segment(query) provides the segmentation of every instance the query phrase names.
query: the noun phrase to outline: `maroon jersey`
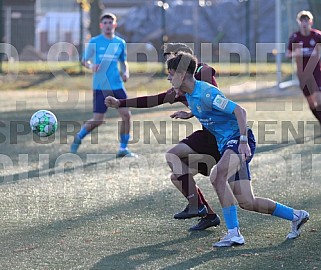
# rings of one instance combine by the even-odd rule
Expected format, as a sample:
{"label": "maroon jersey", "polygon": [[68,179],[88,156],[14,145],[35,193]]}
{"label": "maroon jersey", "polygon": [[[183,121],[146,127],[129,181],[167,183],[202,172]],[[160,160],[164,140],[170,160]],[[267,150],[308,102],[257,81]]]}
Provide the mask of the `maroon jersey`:
{"label": "maroon jersey", "polygon": [[[120,107],[148,108],[157,106],[162,104],[169,103],[171,104],[177,102],[182,102],[184,105],[188,106],[185,96],[181,96],[176,99],[176,94],[173,87],[165,92],[156,95],[148,96],[144,96],[135,98],[127,99],[120,99]],[[197,80],[201,80],[209,83],[217,87],[217,84],[215,78],[215,70],[211,67],[206,64],[200,63],[199,62],[196,72],[194,76]]]}
{"label": "maroon jersey", "polygon": [[320,53],[318,43],[321,43],[321,32],[315,29],[311,29],[310,35],[304,37],[300,32],[300,31],[293,33],[289,39],[288,50],[292,51],[296,51],[298,48],[301,52],[301,56],[296,56],[296,61],[297,65],[298,73],[299,74],[304,71],[309,61],[308,69],[310,74],[314,71],[316,72],[320,71],[320,63],[319,59]]}

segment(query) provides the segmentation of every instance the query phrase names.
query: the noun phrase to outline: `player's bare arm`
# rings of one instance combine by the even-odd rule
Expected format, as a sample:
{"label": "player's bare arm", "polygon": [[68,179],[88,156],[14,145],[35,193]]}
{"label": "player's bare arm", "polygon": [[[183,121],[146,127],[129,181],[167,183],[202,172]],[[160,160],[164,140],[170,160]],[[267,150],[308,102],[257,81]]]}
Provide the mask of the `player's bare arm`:
{"label": "player's bare arm", "polygon": [[189,119],[195,116],[193,114],[192,112],[180,111],[178,111],[170,115],[171,118],[176,119]]}
{"label": "player's bare arm", "polygon": [[240,106],[238,104],[234,110],[234,113],[237,120],[240,132],[240,140],[239,149],[238,149],[240,154],[244,154],[246,158],[251,156],[251,150],[248,143],[247,138],[247,121],[246,110]]}
{"label": "player's bare arm", "polygon": [[120,62],[120,65],[122,73],[122,78],[124,82],[127,82],[129,78],[129,70],[127,61],[123,61],[125,62]]}

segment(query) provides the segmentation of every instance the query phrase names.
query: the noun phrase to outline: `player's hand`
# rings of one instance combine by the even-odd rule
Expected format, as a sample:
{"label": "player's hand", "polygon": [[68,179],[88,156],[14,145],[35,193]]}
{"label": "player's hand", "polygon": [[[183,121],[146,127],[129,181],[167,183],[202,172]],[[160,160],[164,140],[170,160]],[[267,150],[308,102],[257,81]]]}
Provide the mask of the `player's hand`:
{"label": "player's hand", "polygon": [[303,52],[302,48],[297,48],[293,51],[292,56],[293,57],[302,57],[303,53]]}
{"label": "player's hand", "polygon": [[129,78],[129,74],[126,72],[125,71],[122,75],[122,78],[124,82],[127,82]]}
{"label": "player's hand", "polygon": [[117,99],[111,96],[109,96],[105,98],[105,104],[107,107],[118,108],[119,108],[120,104],[120,101]]}
{"label": "player's hand", "polygon": [[176,112],[169,116],[172,118],[177,119],[188,119],[194,116],[191,112],[179,111]]}
{"label": "player's hand", "polygon": [[243,155],[242,156],[242,160],[244,161],[250,158],[251,156],[251,150],[248,143],[240,143],[238,148],[239,154]]}
{"label": "player's hand", "polygon": [[91,71],[95,73],[95,72],[99,71],[100,65],[96,64],[91,64],[87,67],[90,69],[91,69]]}

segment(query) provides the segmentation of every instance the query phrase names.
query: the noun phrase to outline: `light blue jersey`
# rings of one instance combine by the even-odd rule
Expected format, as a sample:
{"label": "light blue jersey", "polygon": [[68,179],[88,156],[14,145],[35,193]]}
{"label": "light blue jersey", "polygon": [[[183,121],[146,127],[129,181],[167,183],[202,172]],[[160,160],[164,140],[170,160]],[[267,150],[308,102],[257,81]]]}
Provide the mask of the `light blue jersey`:
{"label": "light blue jersey", "polygon": [[187,93],[185,95],[192,113],[201,123],[207,129],[216,137],[218,148],[221,153],[224,146],[230,139],[240,136],[239,127],[235,116],[233,112],[236,107],[236,103],[226,98],[222,92],[217,88],[212,85],[205,82],[196,80],[195,86],[193,91],[191,94]]}
{"label": "light blue jersey", "polygon": [[100,66],[99,70],[93,74],[93,90],[113,90],[124,89],[124,84],[120,74],[118,66],[118,62],[125,62],[127,58],[126,42],[122,39],[116,36],[112,39],[107,38],[102,34],[92,38],[87,45],[84,55],[83,60],[86,61],[90,61],[94,64],[99,64]]}

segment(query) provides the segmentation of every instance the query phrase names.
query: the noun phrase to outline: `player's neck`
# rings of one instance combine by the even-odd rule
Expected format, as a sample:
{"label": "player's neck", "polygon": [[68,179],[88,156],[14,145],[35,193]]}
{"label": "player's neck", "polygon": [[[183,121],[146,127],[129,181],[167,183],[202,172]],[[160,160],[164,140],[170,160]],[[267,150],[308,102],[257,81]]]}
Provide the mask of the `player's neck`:
{"label": "player's neck", "polygon": [[190,94],[194,91],[195,85],[196,80],[192,77],[191,79],[185,80],[184,81],[182,84],[181,89],[185,92]]}
{"label": "player's neck", "polygon": [[309,36],[311,33],[311,29],[306,29],[304,30],[300,30],[301,35],[304,36]]}
{"label": "player's neck", "polygon": [[112,39],[116,36],[115,35],[114,33],[106,34],[103,33],[103,36],[108,39]]}

